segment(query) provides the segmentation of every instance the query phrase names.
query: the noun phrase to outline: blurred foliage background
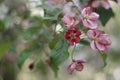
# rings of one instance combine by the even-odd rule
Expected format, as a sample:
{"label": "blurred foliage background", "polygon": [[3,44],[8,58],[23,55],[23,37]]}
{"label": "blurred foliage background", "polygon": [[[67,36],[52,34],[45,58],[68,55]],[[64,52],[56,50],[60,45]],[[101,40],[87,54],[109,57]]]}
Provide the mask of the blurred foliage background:
{"label": "blurred foliage background", "polygon": [[[91,50],[89,47],[81,45],[80,46],[76,48],[75,56],[73,57],[80,58],[84,58],[88,61],[87,62],[83,71],[81,72],[77,72],[72,75],[68,75],[67,72],[67,67],[70,63],[70,59],[69,59],[63,63],[60,67],[59,75],[58,78],[55,78],[53,73],[51,69],[46,65],[45,60],[46,55],[50,52],[49,47],[48,49],[48,44],[51,40],[53,37],[54,33],[51,28],[51,24],[56,23],[54,19],[50,20],[42,19],[44,16],[44,10],[41,6],[42,2],[41,0],[0,0],[0,80],[120,80],[120,75],[119,77],[120,69],[120,57],[119,59],[120,53],[120,46],[119,48],[120,41],[120,14],[120,6],[119,6],[114,2],[110,1],[111,7],[115,14],[115,16],[111,18],[103,28],[110,36],[112,40],[112,44],[109,49],[109,51],[107,54],[107,65],[104,69],[102,60],[97,52]],[[28,55],[21,55],[21,53],[28,53]],[[19,56],[25,56],[21,58],[19,58],[19,62],[17,62]],[[71,51],[72,47],[70,47],[69,51]],[[19,66],[21,69],[18,68],[18,64]],[[53,26],[57,24],[52,25]],[[24,63],[22,62],[25,61]]]}

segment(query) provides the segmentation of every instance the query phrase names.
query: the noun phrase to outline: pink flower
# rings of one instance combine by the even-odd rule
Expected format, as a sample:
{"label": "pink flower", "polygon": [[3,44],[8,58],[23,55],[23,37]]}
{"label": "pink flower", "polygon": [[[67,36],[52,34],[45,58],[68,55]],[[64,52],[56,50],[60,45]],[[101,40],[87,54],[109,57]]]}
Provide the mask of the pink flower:
{"label": "pink flower", "polygon": [[79,0],[72,0],[72,3],[71,1],[66,3],[63,7],[63,12],[64,14],[68,14],[73,17],[74,17],[78,14],[78,10],[81,10],[81,6],[79,5],[81,5]]}
{"label": "pink flower", "polygon": [[120,5],[120,0],[117,0],[119,7]]}
{"label": "pink flower", "polygon": [[69,65],[68,69],[68,73],[71,74],[75,71],[73,70],[82,71],[83,69],[83,63],[85,63],[85,61],[81,60],[76,60],[75,62],[75,60]]}
{"label": "pink flower", "polygon": [[81,17],[83,25],[87,28],[94,29],[96,29],[98,26],[97,21],[99,17],[99,14],[96,13],[91,11],[90,7],[87,7],[83,9],[81,13]]}
{"label": "pink flower", "polygon": [[29,21],[25,20],[22,22],[22,25],[23,29],[30,29],[28,28],[32,27],[32,25]]}
{"label": "pink flower", "polygon": [[67,14],[65,14],[63,18],[61,20],[65,25],[67,28],[73,27],[77,25],[79,22],[79,20],[76,20],[75,22],[74,18]]}
{"label": "pink flower", "polygon": [[70,45],[74,45],[75,43],[79,43],[80,42],[80,38],[81,32],[78,30],[73,28],[69,28],[67,32],[65,32],[65,35],[64,35]]}
{"label": "pink flower", "polygon": [[7,52],[4,56],[3,58],[8,61],[13,62],[15,62],[17,60],[18,56],[17,54],[14,54],[10,52]]}
{"label": "pink flower", "polygon": [[47,0],[48,3],[53,6],[63,5],[65,2],[65,0]]}
{"label": "pink flower", "polygon": [[93,50],[96,50],[97,49],[101,51],[107,51],[107,46],[111,45],[111,41],[107,34],[102,33],[102,31],[98,30],[89,30],[87,33],[87,35],[90,40],[90,45]]}
{"label": "pink flower", "polygon": [[97,8],[100,6],[106,8],[104,9],[109,9],[110,7],[109,1],[107,0],[94,0],[92,3],[92,7]]}

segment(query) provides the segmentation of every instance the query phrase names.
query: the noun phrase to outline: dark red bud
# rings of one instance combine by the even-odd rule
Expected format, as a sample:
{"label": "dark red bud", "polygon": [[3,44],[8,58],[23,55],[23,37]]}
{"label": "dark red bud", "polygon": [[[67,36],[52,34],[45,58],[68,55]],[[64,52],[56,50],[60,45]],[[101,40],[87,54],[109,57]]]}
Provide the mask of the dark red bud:
{"label": "dark red bud", "polygon": [[28,66],[31,71],[34,67],[34,64],[32,63]]}
{"label": "dark red bud", "polygon": [[47,56],[45,61],[48,66],[51,66],[51,63],[50,58],[51,57]]}

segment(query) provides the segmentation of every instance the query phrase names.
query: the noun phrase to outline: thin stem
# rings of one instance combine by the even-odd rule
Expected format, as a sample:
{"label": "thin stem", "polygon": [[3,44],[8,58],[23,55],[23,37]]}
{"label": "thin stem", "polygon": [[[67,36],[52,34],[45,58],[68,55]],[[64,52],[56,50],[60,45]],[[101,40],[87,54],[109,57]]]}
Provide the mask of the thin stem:
{"label": "thin stem", "polygon": [[102,51],[101,51],[98,49],[97,49],[99,53],[103,54]]}
{"label": "thin stem", "polygon": [[107,55],[103,52],[99,50],[98,51],[100,56],[102,57],[104,65],[103,67],[105,67],[107,63],[106,64],[106,59]]}
{"label": "thin stem", "polygon": [[76,44],[75,44],[72,51],[71,56],[72,61],[74,61],[74,56],[73,55],[75,50]]}

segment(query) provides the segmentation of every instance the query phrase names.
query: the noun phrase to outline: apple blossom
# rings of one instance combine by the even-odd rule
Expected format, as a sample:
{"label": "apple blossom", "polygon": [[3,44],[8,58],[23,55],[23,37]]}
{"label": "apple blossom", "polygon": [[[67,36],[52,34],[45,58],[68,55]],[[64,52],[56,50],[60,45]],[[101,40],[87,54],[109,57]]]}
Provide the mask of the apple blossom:
{"label": "apple blossom", "polygon": [[55,6],[61,5],[65,3],[65,0],[47,0],[47,1],[50,5]]}
{"label": "apple blossom", "polygon": [[120,0],[117,0],[119,7],[120,5]]}
{"label": "apple blossom", "polygon": [[82,71],[83,69],[83,63],[85,63],[85,61],[81,60],[75,60],[69,65],[68,69],[68,73],[71,74],[75,71],[74,70],[78,71]]}
{"label": "apple blossom", "polygon": [[65,32],[65,37],[70,45],[74,45],[75,43],[79,43],[80,42],[80,38],[81,32],[78,30],[73,28],[69,28],[67,32]]}
{"label": "apple blossom", "polygon": [[67,28],[73,27],[77,25],[79,22],[79,20],[76,20],[75,22],[74,18],[67,14],[65,14],[63,18],[61,20],[65,25]]}
{"label": "apple blossom", "polygon": [[92,3],[92,7],[96,8],[100,6],[106,8],[104,9],[109,9],[110,8],[110,4],[108,0],[94,0]]}
{"label": "apple blossom", "polygon": [[81,13],[81,17],[83,25],[87,28],[94,29],[96,29],[98,26],[97,21],[99,17],[99,14],[98,14],[94,12],[91,12],[93,11],[89,8],[91,7],[87,7],[83,9]]}
{"label": "apple blossom", "polygon": [[97,49],[101,51],[107,51],[107,46],[111,45],[111,41],[107,34],[104,34],[102,31],[98,30],[89,30],[87,33],[88,38],[90,41],[90,45],[93,50],[96,50]]}
{"label": "apple blossom", "polygon": [[22,21],[22,25],[23,29],[28,29],[33,26],[32,25],[28,20],[23,20],[25,21]]}
{"label": "apple blossom", "polygon": [[81,10],[80,1],[78,0],[73,0],[72,2],[68,2],[64,5],[63,10],[64,15],[65,14],[69,14],[70,16],[75,17],[78,13],[79,11],[77,10]]}
{"label": "apple blossom", "polygon": [[80,38],[81,32],[78,30],[73,28],[69,28],[67,32],[65,32],[65,37],[70,45],[74,45],[75,43],[79,43],[80,42]]}

